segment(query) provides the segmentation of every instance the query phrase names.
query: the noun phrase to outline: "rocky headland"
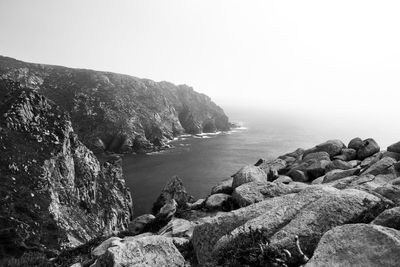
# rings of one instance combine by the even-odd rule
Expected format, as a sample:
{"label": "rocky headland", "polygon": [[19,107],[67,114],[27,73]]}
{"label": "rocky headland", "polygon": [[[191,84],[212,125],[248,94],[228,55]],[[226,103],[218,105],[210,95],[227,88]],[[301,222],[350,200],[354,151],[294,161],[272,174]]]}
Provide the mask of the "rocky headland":
{"label": "rocky headland", "polygon": [[157,82],[147,79],[143,79],[121,74],[83,69],[75,69],[58,66],[28,63],[7,57],[0,56],[0,77],[18,82],[25,88],[29,88],[43,95],[54,102],[70,115],[70,119],[79,138],[87,147],[97,153],[103,151],[145,153],[165,148],[168,141],[183,133],[194,134],[229,130],[230,125],[224,111],[207,96],[196,92],[190,87],[186,85],[177,85],[167,82]]}

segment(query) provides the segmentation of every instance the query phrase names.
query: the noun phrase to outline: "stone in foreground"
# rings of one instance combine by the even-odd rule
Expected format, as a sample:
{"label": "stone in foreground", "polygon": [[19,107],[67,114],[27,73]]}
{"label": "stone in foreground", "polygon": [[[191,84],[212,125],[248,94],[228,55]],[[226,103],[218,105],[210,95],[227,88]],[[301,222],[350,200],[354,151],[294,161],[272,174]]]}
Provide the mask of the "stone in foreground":
{"label": "stone in foreground", "polygon": [[335,266],[337,267],[358,266],[379,267],[383,266],[388,267],[392,267],[399,266],[400,258],[400,232],[393,229],[375,225],[361,224],[350,224],[337,227],[327,232],[321,239],[316,250],[315,249],[314,255],[305,267]]}

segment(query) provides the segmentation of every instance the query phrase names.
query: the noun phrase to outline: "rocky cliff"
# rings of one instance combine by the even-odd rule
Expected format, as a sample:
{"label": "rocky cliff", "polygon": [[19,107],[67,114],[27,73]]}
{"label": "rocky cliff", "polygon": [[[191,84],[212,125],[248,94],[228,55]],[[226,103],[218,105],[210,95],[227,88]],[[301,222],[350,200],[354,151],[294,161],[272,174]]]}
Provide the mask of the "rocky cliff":
{"label": "rocky cliff", "polygon": [[[82,244],[100,235],[108,235],[125,229],[130,219],[132,206],[130,193],[125,184],[121,166],[114,162],[105,161],[101,164],[91,151],[79,140],[73,129],[69,116],[52,101],[40,94],[39,87],[35,91],[8,80],[0,80],[0,241],[0,257],[7,255],[17,255],[25,251],[42,251],[49,252]],[[25,76],[29,79],[39,79],[38,76]]]}
{"label": "rocky cliff", "polygon": [[17,81],[25,87],[30,88],[42,94],[52,100],[69,113],[76,132],[84,144],[95,151],[108,150],[119,152],[131,151],[138,152],[145,152],[160,149],[164,146],[166,141],[183,132],[193,134],[229,130],[228,119],[221,108],[214,104],[208,96],[195,92],[191,87],[184,85],[174,85],[168,82],[156,82],[146,79],[141,79],[126,75],[82,69],[74,69],[57,66],[27,63],[10,58],[0,56],[0,77]]}

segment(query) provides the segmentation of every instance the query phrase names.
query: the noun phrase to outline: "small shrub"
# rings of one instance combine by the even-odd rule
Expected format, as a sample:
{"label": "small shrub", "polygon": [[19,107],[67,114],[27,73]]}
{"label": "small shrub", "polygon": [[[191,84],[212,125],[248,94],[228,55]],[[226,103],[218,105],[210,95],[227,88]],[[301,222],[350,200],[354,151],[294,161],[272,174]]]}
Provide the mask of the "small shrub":
{"label": "small shrub", "polygon": [[227,246],[220,250],[217,256],[217,264],[224,266],[249,266],[262,267],[267,266],[286,267],[287,265],[289,255],[283,251],[272,245],[270,243],[265,232],[258,229],[249,228],[249,232],[241,232],[237,238],[233,239]]}

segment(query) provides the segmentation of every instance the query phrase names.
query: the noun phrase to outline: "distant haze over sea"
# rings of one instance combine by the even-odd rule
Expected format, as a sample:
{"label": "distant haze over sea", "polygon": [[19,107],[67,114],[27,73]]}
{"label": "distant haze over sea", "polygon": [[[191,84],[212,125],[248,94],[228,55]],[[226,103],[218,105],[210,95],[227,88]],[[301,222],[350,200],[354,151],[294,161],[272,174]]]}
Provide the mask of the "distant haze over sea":
{"label": "distant haze over sea", "polygon": [[197,136],[183,136],[171,143],[175,148],[170,150],[148,155],[127,155],[123,161],[127,185],[131,188],[133,199],[135,216],[149,212],[153,203],[160,193],[167,180],[176,174],[182,179],[187,190],[196,198],[204,198],[209,194],[212,186],[221,180],[229,177],[242,167],[248,164],[254,164],[259,158],[270,159],[294,150],[299,147],[306,148],[312,147],[329,139],[340,139],[347,145],[351,138],[358,136],[364,139],[372,136],[383,149],[395,142],[400,140],[400,133],[394,128],[387,128],[391,122],[380,121],[376,118],[344,117],[337,117],[318,114],[300,114],[280,112],[250,108],[237,108],[223,107],[231,121],[239,123],[244,127],[225,133]]}

